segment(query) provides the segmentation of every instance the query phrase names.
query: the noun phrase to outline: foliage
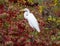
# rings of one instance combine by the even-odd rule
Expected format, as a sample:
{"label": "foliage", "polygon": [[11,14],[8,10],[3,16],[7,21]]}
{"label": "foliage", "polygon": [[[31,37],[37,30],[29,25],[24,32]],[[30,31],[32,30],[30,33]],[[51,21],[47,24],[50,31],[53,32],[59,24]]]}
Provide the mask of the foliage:
{"label": "foliage", "polygon": [[[60,5],[59,0],[52,0],[54,1],[47,0],[43,1],[45,0],[0,0],[0,46],[60,46]],[[19,11],[24,8],[26,7],[29,8],[31,12],[35,15],[35,18],[36,16],[39,23],[41,31],[39,34],[36,30],[35,30],[30,27],[28,23],[24,18],[23,14],[24,12]],[[36,3],[37,1],[38,5]]]}

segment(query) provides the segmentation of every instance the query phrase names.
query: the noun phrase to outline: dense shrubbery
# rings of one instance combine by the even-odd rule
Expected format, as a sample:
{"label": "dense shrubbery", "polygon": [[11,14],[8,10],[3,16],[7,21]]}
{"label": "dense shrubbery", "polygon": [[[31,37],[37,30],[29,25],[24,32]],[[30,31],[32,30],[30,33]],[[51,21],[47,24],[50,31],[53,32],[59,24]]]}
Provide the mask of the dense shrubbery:
{"label": "dense shrubbery", "polygon": [[[36,0],[0,0],[0,46],[60,46],[60,5],[59,0],[52,0],[54,1],[50,0],[52,1],[48,0],[50,1],[46,0],[47,1],[42,0],[41,3],[39,1],[41,0],[38,0],[36,3]],[[40,26],[41,30],[41,31],[39,34],[37,31],[33,31],[33,29],[31,29],[27,21],[26,22],[23,16],[23,12],[20,12],[21,8],[22,9],[26,7],[30,9],[33,14],[34,12],[35,17],[36,16]]]}

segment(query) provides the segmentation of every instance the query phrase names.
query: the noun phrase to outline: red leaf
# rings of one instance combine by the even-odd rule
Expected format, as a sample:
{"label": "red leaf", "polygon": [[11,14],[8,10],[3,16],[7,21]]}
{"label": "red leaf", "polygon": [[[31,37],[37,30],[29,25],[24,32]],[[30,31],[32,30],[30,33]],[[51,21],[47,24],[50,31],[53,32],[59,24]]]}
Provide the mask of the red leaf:
{"label": "red leaf", "polygon": [[4,5],[2,3],[0,6],[0,13],[1,15],[4,11]]}

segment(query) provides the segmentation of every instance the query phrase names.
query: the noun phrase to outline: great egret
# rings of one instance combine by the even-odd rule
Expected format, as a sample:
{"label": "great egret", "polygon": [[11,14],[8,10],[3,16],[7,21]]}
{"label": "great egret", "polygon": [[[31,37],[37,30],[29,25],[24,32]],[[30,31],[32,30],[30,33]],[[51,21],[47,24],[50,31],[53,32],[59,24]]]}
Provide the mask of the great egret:
{"label": "great egret", "polygon": [[39,25],[37,20],[33,14],[33,12],[32,14],[28,8],[26,8],[21,11],[26,11],[24,13],[24,17],[28,22],[30,26],[31,27],[35,29],[39,32],[40,32],[40,30]]}

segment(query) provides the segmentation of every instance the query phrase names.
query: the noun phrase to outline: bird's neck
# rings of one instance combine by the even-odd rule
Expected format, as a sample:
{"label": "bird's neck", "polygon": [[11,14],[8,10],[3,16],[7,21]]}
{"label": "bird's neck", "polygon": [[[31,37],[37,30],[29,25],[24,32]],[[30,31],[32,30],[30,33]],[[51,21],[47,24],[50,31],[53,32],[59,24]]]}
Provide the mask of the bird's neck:
{"label": "bird's neck", "polygon": [[27,14],[31,12],[29,11],[24,12]]}
{"label": "bird's neck", "polygon": [[24,12],[30,13],[29,9],[28,11],[26,11]]}

